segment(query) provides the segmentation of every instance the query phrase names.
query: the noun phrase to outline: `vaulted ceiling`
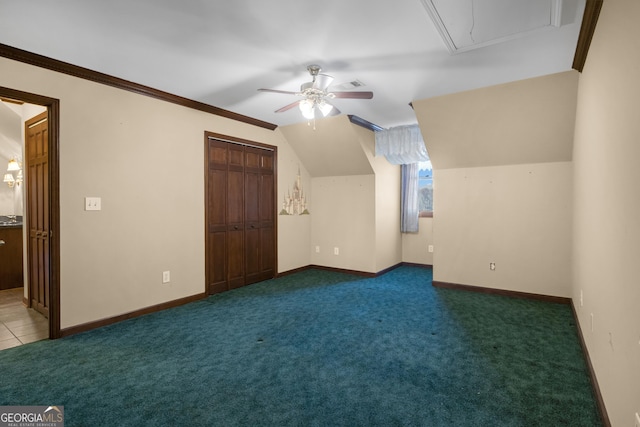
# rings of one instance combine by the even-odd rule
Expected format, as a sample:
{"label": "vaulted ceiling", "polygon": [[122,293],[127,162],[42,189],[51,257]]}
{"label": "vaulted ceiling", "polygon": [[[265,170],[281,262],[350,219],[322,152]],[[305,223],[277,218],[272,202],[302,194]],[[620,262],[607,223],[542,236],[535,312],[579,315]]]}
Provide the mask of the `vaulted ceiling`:
{"label": "vaulted ceiling", "polygon": [[0,0],[0,43],[134,82],[280,126],[306,122],[296,107],[278,114],[275,110],[298,99],[294,95],[258,92],[259,87],[298,92],[301,84],[310,80],[306,65],[318,64],[334,78],[332,90],[373,91],[373,99],[336,99],[332,101],[345,115],[355,115],[384,128],[417,122],[410,104],[417,100],[564,71],[571,70],[586,0],[437,0],[351,1],[327,0],[321,1],[281,0],[269,1],[131,0],[32,0],[28,1]]}

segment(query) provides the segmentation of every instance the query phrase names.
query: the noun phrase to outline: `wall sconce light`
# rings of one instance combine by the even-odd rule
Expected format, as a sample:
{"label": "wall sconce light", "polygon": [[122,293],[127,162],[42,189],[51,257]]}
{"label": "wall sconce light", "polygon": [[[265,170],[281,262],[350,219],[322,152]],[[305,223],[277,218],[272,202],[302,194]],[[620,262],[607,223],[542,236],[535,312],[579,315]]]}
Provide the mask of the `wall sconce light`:
{"label": "wall sconce light", "polygon": [[4,176],[3,182],[7,183],[7,185],[11,188],[13,188],[16,183],[15,178],[14,180],[13,174],[9,173],[6,173]]}
{"label": "wall sconce light", "polygon": [[15,158],[13,158],[9,161],[7,171],[13,172],[11,171],[17,171],[21,170],[21,166]]}
{"label": "wall sconce light", "polygon": [[[20,185],[23,181],[23,172],[20,163],[14,158],[9,161],[8,165],[7,172],[4,176],[3,180],[11,189],[16,185]],[[14,178],[13,172],[17,171],[17,174]]]}

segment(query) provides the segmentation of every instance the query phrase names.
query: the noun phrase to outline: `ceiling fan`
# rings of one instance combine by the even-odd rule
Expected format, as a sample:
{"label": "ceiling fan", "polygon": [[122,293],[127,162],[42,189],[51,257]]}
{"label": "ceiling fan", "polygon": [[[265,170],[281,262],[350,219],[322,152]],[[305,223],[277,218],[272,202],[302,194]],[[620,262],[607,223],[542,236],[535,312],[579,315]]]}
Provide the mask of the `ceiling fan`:
{"label": "ceiling fan", "polygon": [[314,119],[316,108],[325,117],[329,115],[337,115],[341,113],[330,101],[335,98],[370,99],[373,97],[373,93],[369,91],[333,91],[329,90],[329,86],[333,80],[332,76],[320,73],[321,69],[319,65],[312,64],[306,67],[312,77],[312,81],[302,84],[299,92],[288,91],[272,89],[258,89],[258,91],[295,95],[303,98],[274,111],[277,113],[287,111],[297,106],[299,107],[304,117],[308,119]]}

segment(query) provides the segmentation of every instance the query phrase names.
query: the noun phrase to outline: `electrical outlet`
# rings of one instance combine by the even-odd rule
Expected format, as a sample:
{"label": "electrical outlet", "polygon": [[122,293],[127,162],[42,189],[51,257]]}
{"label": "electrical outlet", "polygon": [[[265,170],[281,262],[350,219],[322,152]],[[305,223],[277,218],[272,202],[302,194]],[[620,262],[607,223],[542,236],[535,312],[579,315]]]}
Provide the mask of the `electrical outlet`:
{"label": "electrical outlet", "polygon": [[85,197],[85,211],[100,211],[101,209],[101,198],[99,197]]}
{"label": "electrical outlet", "polygon": [[434,246],[432,245],[428,245],[428,251],[429,253],[433,253],[434,251]]}
{"label": "electrical outlet", "polygon": [[495,262],[491,262],[490,265],[490,269],[491,271],[495,271],[496,267],[496,266]]}
{"label": "electrical outlet", "polygon": [[320,253],[320,246],[315,246],[315,251],[316,253]]}
{"label": "electrical outlet", "polygon": [[162,283],[169,283],[170,281],[170,271],[164,271],[162,274]]}
{"label": "electrical outlet", "polygon": [[334,247],[334,255],[339,255],[339,249],[338,247]]}
{"label": "electrical outlet", "polygon": [[635,427],[640,427],[640,415],[639,413],[635,413]]}

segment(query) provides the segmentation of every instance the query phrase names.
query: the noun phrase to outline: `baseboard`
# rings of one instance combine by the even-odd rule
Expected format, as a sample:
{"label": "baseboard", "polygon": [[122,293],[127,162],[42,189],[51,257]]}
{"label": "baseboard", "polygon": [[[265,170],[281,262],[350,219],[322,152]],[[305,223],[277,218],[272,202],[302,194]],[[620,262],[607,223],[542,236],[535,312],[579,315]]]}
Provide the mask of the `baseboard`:
{"label": "baseboard", "polygon": [[280,272],[276,274],[276,278],[280,277],[284,277],[311,269],[311,266],[307,265],[307,266],[296,268],[291,270],[283,271],[285,272]]}
{"label": "baseboard", "polygon": [[60,337],[64,337],[91,330],[109,325],[126,320],[138,317],[144,315],[180,306],[189,303],[203,299],[208,295],[203,293],[163,303],[120,315],[83,324],[63,329],[60,332]]}
{"label": "baseboard", "polygon": [[571,298],[562,297],[539,294],[516,291],[491,288],[476,286],[459,284],[437,281],[433,281],[432,284],[435,287],[470,291],[488,294],[492,294],[518,298],[528,299],[563,304],[571,304]]}
{"label": "baseboard", "polygon": [[29,300],[25,297],[23,296],[22,300],[22,304],[26,307],[28,308],[30,307]]}
{"label": "baseboard", "polygon": [[324,266],[316,265],[310,265],[308,268],[313,269],[336,272],[370,278],[377,277],[377,273],[366,272],[354,270],[344,269]]}
{"label": "baseboard", "polygon": [[434,267],[430,264],[411,263],[405,262],[403,262],[399,265],[406,266],[415,267],[420,268],[431,269]]}
{"label": "baseboard", "polygon": [[316,265],[306,265],[308,266],[301,267],[283,272],[278,273],[277,277],[282,277],[294,274],[301,272],[315,269],[318,270],[328,271],[347,274],[355,275],[365,277],[376,277],[377,273],[372,273],[353,270],[343,269],[331,267]]}
{"label": "baseboard", "polygon": [[378,277],[402,266],[407,266],[431,269],[432,265],[426,264],[408,263],[400,262],[376,273],[366,272],[325,266],[315,265],[309,265],[290,270],[284,272],[278,273],[277,277],[281,277],[286,276],[308,270],[315,269],[355,275],[370,278]]}
{"label": "baseboard", "polygon": [[586,360],[592,387],[602,422],[604,427],[611,427],[611,425],[598,382],[590,357],[589,353],[578,317],[573,301],[571,304],[572,311],[578,334],[582,350]]}

